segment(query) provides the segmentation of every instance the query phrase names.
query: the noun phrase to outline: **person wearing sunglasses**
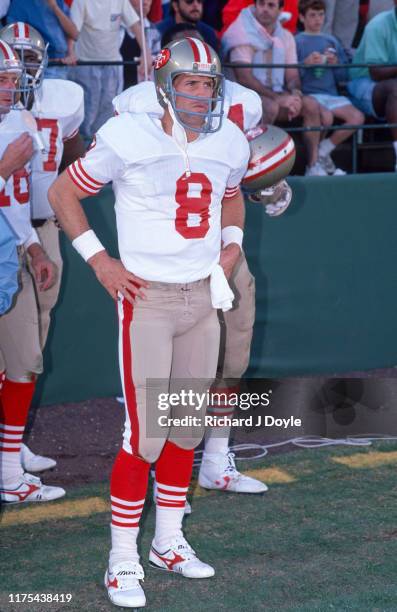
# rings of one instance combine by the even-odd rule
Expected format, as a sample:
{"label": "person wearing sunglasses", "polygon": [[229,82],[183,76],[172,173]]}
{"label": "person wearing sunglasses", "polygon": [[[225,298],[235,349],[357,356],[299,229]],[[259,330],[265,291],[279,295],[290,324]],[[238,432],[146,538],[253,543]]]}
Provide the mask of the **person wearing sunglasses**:
{"label": "person wearing sunglasses", "polygon": [[202,21],[203,13],[203,0],[172,0],[170,7],[170,16],[164,19],[160,23],[156,24],[162,37],[169,28],[172,28],[175,24],[184,23],[193,24],[200,33],[204,40],[208,44],[217,51],[219,50],[219,43],[216,32],[213,28]]}

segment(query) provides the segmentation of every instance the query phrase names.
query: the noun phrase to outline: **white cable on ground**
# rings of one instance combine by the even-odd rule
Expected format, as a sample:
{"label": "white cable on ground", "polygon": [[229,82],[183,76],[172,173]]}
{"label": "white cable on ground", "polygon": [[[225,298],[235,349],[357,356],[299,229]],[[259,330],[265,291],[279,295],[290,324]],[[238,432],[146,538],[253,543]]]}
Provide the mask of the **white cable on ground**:
{"label": "white cable on ground", "polygon": [[147,47],[146,43],[145,22],[144,24],[145,18],[143,12],[143,0],[140,0],[139,6],[141,31],[143,49],[142,47],[141,52],[143,57],[145,81],[149,80],[148,70],[148,66]]}
{"label": "white cable on ground", "polygon": [[[345,438],[334,439],[318,436],[306,436],[296,437],[279,442],[267,444],[249,443],[235,444],[230,447],[230,451],[234,453],[236,461],[242,460],[247,461],[254,460],[262,458],[268,454],[268,449],[282,446],[290,444],[305,449],[315,449],[330,446],[339,446],[366,447],[371,446],[373,442],[380,441],[397,441],[397,437],[378,434],[367,434],[364,436],[353,436]],[[197,467],[201,464],[201,456],[204,451],[200,449],[195,451],[194,466]],[[244,455],[249,451],[250,455]]]}

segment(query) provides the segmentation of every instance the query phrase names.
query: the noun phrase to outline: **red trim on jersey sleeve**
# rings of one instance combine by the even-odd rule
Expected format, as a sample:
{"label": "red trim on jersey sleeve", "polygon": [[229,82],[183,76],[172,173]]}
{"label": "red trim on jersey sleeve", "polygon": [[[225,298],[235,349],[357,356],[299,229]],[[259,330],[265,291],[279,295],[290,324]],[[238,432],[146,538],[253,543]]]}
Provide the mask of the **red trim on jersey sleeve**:
{"label": "red trim on jersey sleeve", "polygon": [[224,198],[229,199],[230,199],[236,196],[239,190],[239,185],[235,186],[237,187],[231,187],[233,188],[228,187],[225,189]]}
{"label": "red trim on jersey sleeve", "polygon": [[83,168],[80,159],[78,159],[69,166],[68,165],[67,171],[69,175],[72,180],[81,190],[90,195],[94,195],[98,193],[105,183],[101,183],[90,177],[87,173]]}
{"label": "red trim on jersey sleeve", "polygon": [[73,138],[79,133],[79,129],[77,127],[71,134],[63,138],[63,142],[67,142],[67,141],[72,139]]}

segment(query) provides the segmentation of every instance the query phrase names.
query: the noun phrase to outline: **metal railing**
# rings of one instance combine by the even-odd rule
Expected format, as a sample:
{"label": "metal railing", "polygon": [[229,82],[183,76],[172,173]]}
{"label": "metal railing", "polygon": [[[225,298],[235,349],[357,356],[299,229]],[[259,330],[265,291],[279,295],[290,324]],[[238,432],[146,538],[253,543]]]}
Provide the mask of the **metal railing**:
{"label": "metal railing", "polygon": [[[371,130],[397,128],[397,123],[390,123],[382,120],[382,123],[347,124],[328,126],[302,126],[290,127],[283,125],[283,129],[289,133],[302,133],[316,131],[324,132],[346,130],[354,130],[352,137],[352,172],[357,174],[358,166],[358,151],[360,134],[362,134],[362,130]],[[277,68],[292,68],[300,70],[312,70],[320,68],[323,70],[332,70],[343,69],[349,72],[354,69],[379,67],[384,68],[397,67],[397,62],[380,63],[332,64],[321,64],[309,65],[302,63],[295,63],[291,64],[281,63],[254,63],[230,62],[223,62],[223,68],[243,68],[247,69],[258,68],[270,69]],[[87,61],[79,60],[72,66],[137,66],[141,58],[135,58],[131,60],[107,61]],[[59,61],[50,61],[49,66],[64,66],[70,69],[70,65],[63,64]]]}

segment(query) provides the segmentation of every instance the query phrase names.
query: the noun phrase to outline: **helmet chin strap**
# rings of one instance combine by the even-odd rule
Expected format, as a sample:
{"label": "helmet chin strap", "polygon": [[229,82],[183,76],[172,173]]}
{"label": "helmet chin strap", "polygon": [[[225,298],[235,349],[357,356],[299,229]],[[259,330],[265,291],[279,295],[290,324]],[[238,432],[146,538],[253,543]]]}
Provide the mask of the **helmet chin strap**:
{"label": "helmet chin strap", "polygon": [[187,140],[187,135],[184,127],[179,123],[177,119],[173,108],[165,93],[160,89],[163,99],[166,104],[172,120],[173,121],[172,130],[172,137],[175,143],[180,150],[184,158],[185,166],[185,172],[187,177],[190,177],[191,175],[190,163],[187,150],[188,141]]}

